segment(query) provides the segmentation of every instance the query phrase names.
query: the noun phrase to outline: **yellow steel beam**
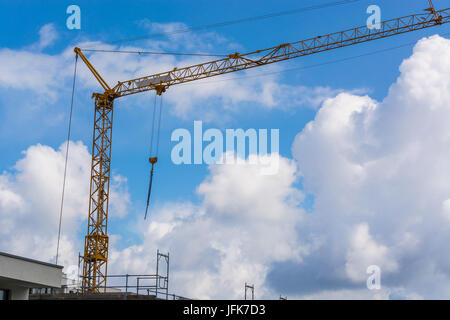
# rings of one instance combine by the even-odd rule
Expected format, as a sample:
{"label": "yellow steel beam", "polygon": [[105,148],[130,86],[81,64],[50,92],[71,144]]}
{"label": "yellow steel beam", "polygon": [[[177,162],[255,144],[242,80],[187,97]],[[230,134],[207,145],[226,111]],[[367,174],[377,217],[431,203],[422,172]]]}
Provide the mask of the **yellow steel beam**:
{"label": "yellow steel beam", "polygon": [[296,42],[283,44],[270,48],[243,54],[233,53],[226,58],[203,63],[156,74],[120,82],[112,89],[119,97],[152,90],[160,91],[174,85],[234,72],[321,52],[401,34],[444,24],[450,22],[450,8],[435,12],[433,6],[433,10],[427,13],[411,15],[382,22],[379,30],[373,30],[364,26]]}
{"label": "yellow steel beam", "polygon": [[106,94],[95,94],[95,107],[93,141],[92,150],[91,175],[89,209],[88,228],[85,240],[82,287],[84,292],[98,292],[105,290],[106,284],[108,253],[109,239],[107,233],[110,178],[110,168],[114,96]]}
{"label": "yellow steel beam", "polygon": [[80,48],[76,47],[75,46],[74,51],[77,55],[81,57],[81,58],[97,80],[103,88],[105,92],[110,91],[112,90],[106,82],[92,65],[82,52]]}

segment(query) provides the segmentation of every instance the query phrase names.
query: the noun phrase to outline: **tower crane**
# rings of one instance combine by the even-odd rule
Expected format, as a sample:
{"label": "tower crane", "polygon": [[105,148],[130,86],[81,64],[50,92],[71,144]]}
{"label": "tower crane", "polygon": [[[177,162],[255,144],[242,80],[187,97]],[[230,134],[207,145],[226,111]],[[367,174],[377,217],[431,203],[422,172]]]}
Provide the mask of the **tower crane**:
{"label": "tower crane", "polygon": [[84,243],[82,293],[98,293],[106,290],[109,241],[107,230],[108,222],[108,209],[110,194],[110,175],[113,115],[115,99],[147,91],[155,91],[159,96],[172,86],[197,80],[253,68],[291,59],[397,35],[440,25],[450,22],[450,8],[437,11],[433,5],[432,0],[428,0],[430,7],[425,9],[426,13],[415,14],[381,22],[378,29],[371,29],[366,26],[358,27],[291,43],[286,43],[273,47],[242,54],[235,52],[224,58],[181,68],[175,68],[169,71],[124,81],[120,81],[113,87],[106,82],[86,57],[80,48],[76,47],[74,51],[83,61],[105,91],[92,94],[95,103],[91,171],[89,201],[88,228]]}

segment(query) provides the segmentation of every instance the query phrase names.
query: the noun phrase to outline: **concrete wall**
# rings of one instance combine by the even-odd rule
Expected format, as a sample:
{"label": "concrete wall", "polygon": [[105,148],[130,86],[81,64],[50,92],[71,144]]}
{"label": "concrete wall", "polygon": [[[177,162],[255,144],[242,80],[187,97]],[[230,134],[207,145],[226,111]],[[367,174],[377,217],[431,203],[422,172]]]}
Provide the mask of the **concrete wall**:
{"label": "concrete wall", "polygon": [[29,296],[29,288],[25,287],[11,285],[9,289],[10,291],[10,299],[13,300],[28,300]]}

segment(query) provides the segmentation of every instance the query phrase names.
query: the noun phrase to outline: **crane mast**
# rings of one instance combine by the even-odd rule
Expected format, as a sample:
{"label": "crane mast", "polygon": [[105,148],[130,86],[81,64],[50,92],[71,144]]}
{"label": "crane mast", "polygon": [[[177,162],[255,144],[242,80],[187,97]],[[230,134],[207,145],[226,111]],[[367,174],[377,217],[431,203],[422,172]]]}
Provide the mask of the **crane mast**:
{"label": "crane mast", "polygon": [[156,74],[120,82],[115,87],[110,87],[85,56],[80,48],[74,48],[75,53],[80,56],[104,90],[104,93],[94,93],[95,105],[92,152],[88,225],[84,247],[82,289],[84,293],[97,293],[106,290],[108,251],[109,240],[107,230],[110,189],[110,174],[114,99],[142,92],[155,90],[159,96],[170,86],[257,67],[304,56],[414,31],[444,24],[450,22],[450,8],[436,11],[431,0],[429,0],[430,7],[426,9],[427,13],[415,14],[382,22],[379,29],[370,29],[365,26],[350,29],[296,42],[282,44],[274,47],[244,54],[234,53],[225,58]]}

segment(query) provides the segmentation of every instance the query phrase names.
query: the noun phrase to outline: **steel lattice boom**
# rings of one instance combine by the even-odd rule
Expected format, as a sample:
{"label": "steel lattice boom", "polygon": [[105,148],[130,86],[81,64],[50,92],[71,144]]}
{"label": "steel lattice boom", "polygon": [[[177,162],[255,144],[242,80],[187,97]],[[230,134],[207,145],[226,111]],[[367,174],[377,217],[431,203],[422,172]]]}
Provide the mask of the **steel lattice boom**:
{"label": "steel lattice boom", "polygon": [[95,95],[95,112],[91,169],[90,199],[89,204],[88,232],[85,238],[84,260],[83,267],[84,272],[83,283],[83,288],[99,287],[106,286],[107,263],[108,257],[108,243],[107,226],[109,198],[110,176],[111,145],[113,114],[113,99],[106,95]]}
{"label": "steel lattice boom", "polygon": [[299,57],[401,34],[444,24],[450,22],[450,8],[436,11],[430,0],[430,8],[426,9],[427,13],[407,16],[382,22],[379,29],[370,29],[366,26],[351,29],[296,42],[283,44],[278,46],[245,54],[234,53],[223,59],[203,63],[152,75],[121,82],[111,88],[92,65],[79,48],[74,50],[82,59],[104,89],[104,93],[94,93],[95,109],[92,156],[88,229],[85,241],[83,272],[83,292],[99,292],[106,289],[108,250],[108,240],[107,229],[109,197],[113,111],[114,99],[125,96],[147,91],[154,90],[159,96],[170,86],[252,68]]}
{"label": "steel lattice boom", "polygon": [[366,26],[351,29],[296,42],[283,44],[278,46],[241,55],[237,53],[232,54],[227,58],[213,61],[139,78],[118,83],[112,90],[118,97],[151,90],[163,90],[170,86],[233,72],[252,68],[277,62],[357,44],[426,28],[450,22],[450,9],[421,14],[417,14],[382,22],[379,30],[375,29],[370,29]]}

